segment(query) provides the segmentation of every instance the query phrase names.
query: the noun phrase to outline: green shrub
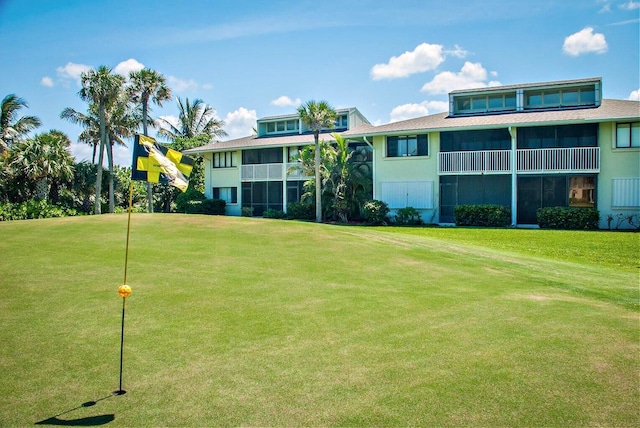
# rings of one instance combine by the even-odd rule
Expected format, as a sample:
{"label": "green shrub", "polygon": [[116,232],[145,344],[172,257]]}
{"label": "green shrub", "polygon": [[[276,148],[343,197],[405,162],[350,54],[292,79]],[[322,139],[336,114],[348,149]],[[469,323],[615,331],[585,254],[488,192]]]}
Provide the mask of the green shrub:
{"label": "green shrub", "polygon": [[206,199],[202,201],[200,206],[203,214],[212,215],[226,215],[226,201],[221,199]]}
{"label": "green shrub", "polygon": [[187,191],[179,194],[176,198],[176,211],[182,213],[194,213],[194,209],[198,210],[199,208],[194,208],[193,205],[199,205],[198,203],[194,204],[191,202],[200,202],[206,199],[205,195],[201,192],[190,187]]}
{"label": "green shrub", "polygon": [[482,204],[478,205],[459,205],[454,208],[454,218],[456,226],[474,226],[497,227],[504,227],[511,224],[511,209],[507,206],[488,204]]}
{"label": "green shrub", "polygon": [[263,217],[265,218],[278,219],[282,219],[286,216],[285,215],[284,211],[280,210],[276,210],[271,208],[269,208],[263,212]]}
{"label": "green shrub", "polygon": [[252,217],[253,215],[253,207],[242,207],[242,214],[240,214],[244,217]]}
{"label": "green shrub", "polygon": [[537,220],[539,227],[543,228],[556,229],[589,230],[597,230],[600,218],[599,211],[593,208],[577,207],[547,207],[538,209],[537,214]]}
{"label": "green shrub", "polygon": [[44,218],[51,218],[71,216],[76,216],[79,214],[75,209],[53,204],[44,200],[32,199],[22,203],[10,203],[0,204],[0,221],[20,220]]}
{"label": "green shrub", "polygon": [[395,218],[395,223],[398,225],[419,225],[423,224],[423,222],[420,213],[415,208],[411,207],[406,207],[404,208],[398,209]]}
{"label": "green shrub", "polygon": [[287,204],[287,218],[292,219],[309,220],[313,220],[315,217],[315,205],[313,204],[301,202],[295,202]]}
{"label": "green shrub", "polygon": [[384,202],[379,200],[368,200],[363,205],[363,217],[367,223],[372,224],[387,224],[387,218],[389,211],[388,205]]}

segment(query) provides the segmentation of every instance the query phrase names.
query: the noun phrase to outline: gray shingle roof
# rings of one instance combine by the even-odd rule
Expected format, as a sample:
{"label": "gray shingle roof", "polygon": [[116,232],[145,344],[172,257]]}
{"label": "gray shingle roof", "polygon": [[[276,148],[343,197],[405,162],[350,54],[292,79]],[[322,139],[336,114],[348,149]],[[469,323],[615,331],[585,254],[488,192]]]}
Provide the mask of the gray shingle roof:
{"label": "gray shingle roof", "polygon": [[640,102],[623,100],[603,100],[601,106],[594,108],[563,110],[537,111],[456,117],[450,117],[446,112],[368,128],[358,127],[340,134],[346,137],[358,137],[380,135],[391,135],[422,131],[426,132],[435,131],[444,131],[464,129],[502,128],[512,126],[538,126],[558,124],[571,124],[589,122],[600,122],[630,120],[636,121],[640,119]]}
{"label": "gray shingle roof", "polygon": [[[254,135],[231,140],[211,143],[207,145],[183,151],[186,154],[197,154],[209,152],[215,152],[241,149],[260,148],[306,145],[314,144],[314,137],[311,132],[306,134],[300,134],[281,136],[258,137]],[[318,140],[332,141],[334,140],[330,133],[321,133]]]}
{"label": "gray shingle roof", "polygon": [[518,89],[539,88],[547,88],[556,86],[577,85],[600,82],[601,78],[597,77],[595,78],[590,78],[566,80],[537,83],[530,83],[499,86],[492,86],[479,88],[454,90],[448,93],[452,94],[479,93],[484,92],[500,92]]}
{"label": "gray shingle roof", "polygon": [[[599,107],[565,110],[529,111],[525,112],[457,117],[449,117],[447,112],[376,126],[364,124],[340,134],[352,138],[380,135],[398,135],[421,132],[447,131],[465,129],[479,129],[549,125],[620,121],[635,121],[640,120],[640,101],[610,100],[605,99]],[[186,154],[193,154],[243,149],[306,145],[314,143],[313,133],[300,134],[281,136],[258,137],[254,135],[231,140],[212,143],[194,149],[186,150]],[[322,133],[319,140],[334,141],[330,133]]]}

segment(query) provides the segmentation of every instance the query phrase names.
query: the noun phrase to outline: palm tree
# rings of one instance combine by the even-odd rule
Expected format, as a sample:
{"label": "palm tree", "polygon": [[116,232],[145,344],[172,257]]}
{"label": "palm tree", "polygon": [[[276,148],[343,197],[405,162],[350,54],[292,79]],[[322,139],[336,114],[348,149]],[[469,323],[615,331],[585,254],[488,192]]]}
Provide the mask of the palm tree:
{"label": "palm tree", "polygon": [[[132,109],[127,96],[123,91],[117,98],[105,111],[105,115],[107,139],[109,143],[107,147],[110,173],[108,179],[110,211],[115,202],[113,163],[113,148],[116,144],[126,146],[124,138],[129,137],[133,134],[133,130],[138,127],[141,119],[138,109]],[[96,104],[90,102],[88,112],[85,114],[77,111],[71,108],[65,108],[59,116],[83,127],[84,129],[78,137],[78,141],[85,142],[93,146],[92,164],[95,160],[96,149],[100,141],[100,122],[98,108]]]}
{"label": "palm tree", "polygon": [[205,104],[201,99],[197,99],[190,103],[187,97],[184,104],[178,96],[177,100],[179,112],[178,121],[178,126],[176,126],[164,118],[160,118],[161,126],[158,134],[174,141],[178,138],[193,138],[202,135],[207,135],[211,140],[229,135],[221,128],[225,125],[223,121],[215,117],[215,108]]}
{"label": "palm tree", "polygon": [[47,199],[48,191],[52,181],[69,181],[73,175],[73,158],[70,152],[70,146],[71,142],[65,134],[59,131],[52,130],[47,133],[35,135],[33,139],[28,139],[19,143],[11,164],[23,171],[29,179],[35,181],[36,187],[36,197],[42,200]]}
{"label": "palm tree", "polygon": [[315,146],[315,174],[316,196],[316,222],[322,222],[322,211],[321,192],[322,188],[320,174],[320,157],[319,134],[322,129],[333,128],[337,113],[326,101],[317,102],[312,100],[298,107],[297,111],[300,118],[307,128],[313,131]]}
{"label": "palm tree", "polygon": [[34,116],[25,116],[18,118],[17,113],[20,109],[28,106],[25,100],[16,96],[15,94],[9,94],[2,100],[0,118],[0,154],[7,150],[10,145],[16,140],[24,136],[28,133],[41,125],[40,119]]}
{"label": "palm tree", "polygon": [[[145,68],[141,70],[130,73],[128,92],[133,102],[141,104],[142,108],[142,114],[143,134],[148,136],[147,129],[149,105],[149,99],[159,106],[165,101],[171,99],[171,92],[166,83],[164,76],[156,71]],[[149,212],[153,212],[153,202],[152,187],[151,183],[147,183],[147,188],[148,206]]]}
{"label": "palm tree", "polygon": [[[82,88],[79,92],[79,96],[85,101],[98,105],[98,111],[100,131],[100,143],[99,156],[95,189],[95,199],[94,214],[101,214],[101,205],[100,200],[101,190],[103,154],[108,142],[108,136],[106,128],[106,111],[117,99],[123,88],[125,78],[117,74],[112,74],[111,69],[106,66],[100,66],[95,70],[91,70],[82,73],[81,78]],[[113,213],[114,207],[113,193],[110,187],[109,209]],[[113,163],[111,150],[107,150],[107,155],[109,159],[110,172],[113,176],[113,171],[112,167]]]}

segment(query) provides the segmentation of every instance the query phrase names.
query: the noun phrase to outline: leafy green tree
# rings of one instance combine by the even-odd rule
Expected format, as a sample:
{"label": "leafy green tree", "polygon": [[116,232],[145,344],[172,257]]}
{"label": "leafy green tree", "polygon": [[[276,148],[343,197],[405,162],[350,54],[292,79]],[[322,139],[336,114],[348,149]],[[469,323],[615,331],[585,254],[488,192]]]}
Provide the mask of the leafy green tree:
{"label": "leafy green tree", "polygon": [[[124,81],[124,77],[113,73],[109,67],[105,66],[101,66],[96,69],[81,73],[81,80],[82,88],[79,92],[80,98],[85,101],[96,104],[98,108],[98,112],[100,132],[100,141],[98,166],[101,166],[103,162],[103,156],[105,149],[109,145],[107,127],[106,110],[117,101],[123,89]],[[102,168],[98,167],[97,170],[95,194],[96,198],[94,205],[94,214],[101,214],[101,205],[100,200],[102,176]],[[111,182],[109,206],[111,212],[114,208],[114,204],[112,186]],[[112,174],[113,162],[111,150],[107,150],[107,154],[110,167],[110,173]]]}
{"label": "leafy green tree", "polygon": [[[154,187],[155,198],[156,196],[155,204],[164,212],[169,212],[173,211],[177,197],[181,193],[179,189],[167,184],[156,184]],[[204,165],[202,156],[194,155],[188,155],[194,158],[194,166],[189,179],[189,184],[188,191],[193,190],[204,194]],[[199,136],[191,138],[185,138],[179,137],[172,143],[166,145],[167,147],[180,152],[207,144],[211,140],[208,135],[203,134]]]}
{"label": "leafy green tree", "polygon": [[46,200],[53,180],[64,182],[71,180],[73,173],[73,158],[70,152],[70,146],[71,142],[65,134],[59,131],[53,130],[47,133],[35,135],[33,139],[27,139],[18,143],[11,161],[12,166],[24,172],[27,178],[35,183],[36,193],[36,199]]}
{"label": "leafy green tree", "polygon": [[216,117],[214,108],[204,103],[201,99],[197,99],[190,103],[187,97],[184,104],[178,96],[177,100],[179,113],[177,126],[164,118],[160,118],[160,129],[158,134],[174,141],[178,138],[193,138],[202,135],[207,135],[211,141],[228,135],[223,129],[224,122]]}
{"label": "leafy green tree", "polygon": [[[142,115],[143,135],[148,135],[147,128],[149,117],[149,100],[161,107],[163,102],[171,99],[171,92],[163,75],[153,70],[147,68],[130,73],[129,78],[129,85],[127,90],[133,102],[142,106]],[[153,212],[153,195],[151,183],[147,183],[147,195],[149,212]]]}
{"label": "leafy green tree", "polygon": [[0,116],[0,155],[6,151],[13,142],[25,137],[28,133],[41,125],[40,119],[34,116],[26,116],[18,117],[19,110],[28,106],[25,100],[16,96],[15,94],[9,94],[2,100]]}
{"label": "leafy green tree", "polygon": [[299,107],[297,111],[300,118],[305,125],[313,132],[315,145],[315,174],[316,196],[316,222],[322,222],[322,192],[320,168],[321,161],[319,139],[319,134],[322,129],[329,129],[334,127],[334,123],[337,115],[336,111],[325,101],[318,102],[311,100]]}

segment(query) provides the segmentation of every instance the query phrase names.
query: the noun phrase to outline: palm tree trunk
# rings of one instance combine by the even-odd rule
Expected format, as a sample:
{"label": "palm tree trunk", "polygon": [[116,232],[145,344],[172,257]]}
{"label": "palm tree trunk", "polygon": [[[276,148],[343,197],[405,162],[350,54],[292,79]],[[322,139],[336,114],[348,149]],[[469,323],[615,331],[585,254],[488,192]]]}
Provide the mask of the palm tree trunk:
{"label": "palm tree trunk", "polygon": [[109,212],[113,214],[115,210],[114,189],[114,176],[113,153],[113,144],[110,140],[107,146],[107,152],[109,172],[109,182],[108,186],[109,192]]}
{"label": "palm tree trunk", "polygon": [[106,134],[105,111],[105,105],[100,102],[99,109],[100,131],[100,139],[99,158],[97,167],[95,191],[94,214],[101,214],[101,195],[102,173],[102,166],[104,154],[104,150],[106,145]]}
{"label": "palm tree trunk", "polygon": [[100,144],[98,160],[96,176],[95,190],[94,195],[95,193],[94,210],[94,214],[101,214],[101,194],[102,172],[102,168],[104,148],[102,140]]}
{"label": "palm tree trunk", "polygon": [[319,137],[318,133],[314,133],[315,147],[315,173],[316,201],[316,222],[322,222],[321,184],[320,173],[320,156]]}
{"label": "palm tree trunk", "polygon": [[[154,213],[153,200],[153,188],[151,183],[147,181],[147,187],[148,209],[148,213]],[[143,110],[143,135],[147,136],[147,114],[148,110],[147,105],[147,101],[143,100],[142,106]]]}

